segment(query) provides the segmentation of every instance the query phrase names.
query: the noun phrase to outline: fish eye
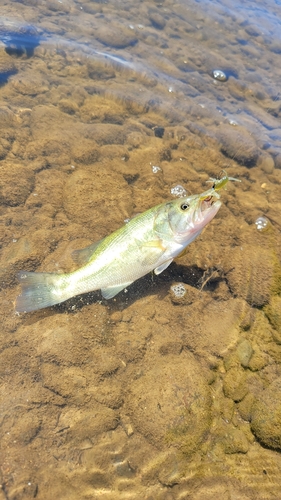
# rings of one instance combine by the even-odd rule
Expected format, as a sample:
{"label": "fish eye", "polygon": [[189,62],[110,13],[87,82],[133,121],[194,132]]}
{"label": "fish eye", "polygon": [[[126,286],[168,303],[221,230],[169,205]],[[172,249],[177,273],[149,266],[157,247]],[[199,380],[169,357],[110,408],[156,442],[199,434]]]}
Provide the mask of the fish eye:
{"label": "fish eye", "polygon": [[189,204],[185,202],[183,204],[182,202],[181,209],[184,210],[185,210],[189,208]]}

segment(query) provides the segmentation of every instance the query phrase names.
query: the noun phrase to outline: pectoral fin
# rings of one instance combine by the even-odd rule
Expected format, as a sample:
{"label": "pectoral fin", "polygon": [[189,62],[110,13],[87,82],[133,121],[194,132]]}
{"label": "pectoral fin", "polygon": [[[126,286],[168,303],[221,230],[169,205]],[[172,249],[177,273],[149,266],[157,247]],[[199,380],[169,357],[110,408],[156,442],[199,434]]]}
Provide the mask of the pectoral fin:
{"label": "pectoral fin", "polygon": [[154,240],[148,241],[142,244],[142,249],[143,247],[148,248],[154,248],[163,251],[167,250],[166,249],[163,245],[163,243],[161,239],[156,239],[158,240]]}
{"label": "pectoral fin", "polygon": [[126,282],[128,283],[123,283],[123,284],[111,287],[109,287],[101,289],[101,291],[103,298],[107,299],[111,299],[128,286],[131,285],[132,282]]}
{"label": "pectoral fin", "polygon": [[140,250],[141,250],[142,258],[142,264],[145,265],[150,265],[152,266],[159,260],[166,250],[166,247],[163,246],[163,243],[161,239],[156,239],[158,240],[154,240],[143,243]]}
{"label": "pectoral fin", "polygon": [[162,265],[158,266],[155,270],[154,268],[154,273],[157,275],[161,273],[172,263],[173,259],[174,258],[170,259],[165,262]]}
{"label": "pectoral fin", "polygon": [[94,252],[103,240],[103,239],[100,240],[94,243],[83,249],[74,250],[71,255],[73,260],[78,264],[81,265],[88,263]]}

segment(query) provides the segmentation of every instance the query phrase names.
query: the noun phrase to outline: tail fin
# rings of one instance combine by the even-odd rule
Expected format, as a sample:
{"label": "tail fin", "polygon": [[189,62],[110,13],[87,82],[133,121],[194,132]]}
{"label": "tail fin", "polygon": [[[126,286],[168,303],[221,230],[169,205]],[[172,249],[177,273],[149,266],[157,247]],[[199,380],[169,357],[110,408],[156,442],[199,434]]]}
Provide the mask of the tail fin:
{"label": "tail fin", "polygon": [[15,308],[17,312],[28,312],[57,304],[66,300],[69,298],[66,294],[62,286],[62,282],[61,278],[64,276],[54,273],[41,273],[20,271],[17,275],[22,287],[21,295],[17,297]]}

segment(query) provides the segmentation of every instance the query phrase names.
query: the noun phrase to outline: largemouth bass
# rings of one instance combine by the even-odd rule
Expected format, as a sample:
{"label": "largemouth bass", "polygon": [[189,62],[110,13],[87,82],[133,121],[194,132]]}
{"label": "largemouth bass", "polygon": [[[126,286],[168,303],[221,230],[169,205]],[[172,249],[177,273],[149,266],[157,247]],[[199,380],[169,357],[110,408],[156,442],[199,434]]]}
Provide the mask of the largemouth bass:
{"label": "largemouth bass", "polygon": [[99,289],[105,299],[110,299],[141,277],[152,271],[157,275],[166,269],[176,257],[183,253],[185,249],[201,232],[217,213],[221,205],[218,185],[214,184],[212,188],[199,195],[188,196],[170,201],[156,206],[133,218],[128,223],[99,242],[91,245],[85,249],[74,251],[73,256],[76,261],[84,265],[75,271],[67,274],[27,272],[22,271],[17,274],[23,290],[16,300],[16,312],[28,312],[61,303],[74,296]]}

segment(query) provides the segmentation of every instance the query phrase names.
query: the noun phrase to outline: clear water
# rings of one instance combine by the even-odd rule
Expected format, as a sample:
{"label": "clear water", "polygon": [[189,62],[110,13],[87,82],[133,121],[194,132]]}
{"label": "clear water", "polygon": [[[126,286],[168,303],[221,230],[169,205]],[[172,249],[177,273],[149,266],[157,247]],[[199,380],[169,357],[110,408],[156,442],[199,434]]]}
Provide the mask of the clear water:
{"label": "clear water", "polygon": [[[0,33],[0,303],[2,319],[0,361],[2,393],[1,402],[1,498],[6,499],[177,499],[277,499],[280,491],[281,408],[281,248],[280,223],[281,145],[280,120],[280,2],[179,1],[113,2],[36,1],[1,2]],[[18,270],[68,272],[77,268],[71,257],[72,251],[99,240],[137,214],[182,192],[199,193],[209,188],[206,180],[217,177],[222,169],[243,182],[229,184],[221,195],[223,207],[183,257],[158,276],[146,276],[109,301],[102,300],[99,291],[79,296],[53,308],[17,315],[13,304],[20,291],[16,276]]]}

